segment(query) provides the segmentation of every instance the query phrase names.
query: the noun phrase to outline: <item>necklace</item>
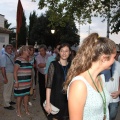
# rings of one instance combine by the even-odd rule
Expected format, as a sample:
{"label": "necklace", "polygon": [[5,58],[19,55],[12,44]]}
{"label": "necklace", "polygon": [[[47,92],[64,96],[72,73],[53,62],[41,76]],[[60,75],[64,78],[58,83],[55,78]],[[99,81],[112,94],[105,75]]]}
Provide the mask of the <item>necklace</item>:
{"label": "necklace", "polygon": [[103,102],[103,109],[104,115],[103,120],[106,120],[106,98],[104,90],[102,85],[100,81],[100,77],[98,77],[98,79],[100,83],[101,89],[102,87],[103,95],[101,93],[95,83],[88,69],[88,73],[94,85],[101,97]]}

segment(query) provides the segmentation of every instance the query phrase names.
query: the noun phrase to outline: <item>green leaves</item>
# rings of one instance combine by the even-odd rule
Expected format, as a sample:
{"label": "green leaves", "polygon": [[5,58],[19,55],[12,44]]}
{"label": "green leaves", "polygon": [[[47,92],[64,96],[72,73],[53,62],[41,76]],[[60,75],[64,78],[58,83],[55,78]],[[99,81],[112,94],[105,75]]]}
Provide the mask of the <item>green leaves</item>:
{"label": "green leaves", "polygon": [[[98,16],[102,17],[107,18],[109,10],[110,12],[110,24],[112,27],[112,32],[114,32],[114,28],[118,26],[119,24],[119,20],[118,22],[119,17],[119,13],[118,11],[120,8],[120,0],[40,0],[39,3],[39,8],[42,9],[46,7],[48,7],[49,10],[53,12],[52,13],[49,17],[50,17],[49,19],[51,23],[50,25],[60,25],[64,27],[66,21],[69,21],[71,19],[78,20],[76,21],[80,20],[82,25],[83,24],[90,23],[91,21],[91,17],[93,16],[98,17]],[[115,25],[114,23],[114,19],[115,19],[117,23]]]}

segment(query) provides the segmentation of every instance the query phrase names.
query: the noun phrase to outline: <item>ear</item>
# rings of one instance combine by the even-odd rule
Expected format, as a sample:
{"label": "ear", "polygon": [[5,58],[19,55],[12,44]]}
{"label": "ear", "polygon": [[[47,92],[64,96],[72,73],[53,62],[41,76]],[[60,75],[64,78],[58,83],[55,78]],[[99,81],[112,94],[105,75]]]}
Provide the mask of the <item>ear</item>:
{"label": "ear", "polygon": [[107,61],[108,61],[108,55],[103,54],[100,58],[100,61],[103,63]]}

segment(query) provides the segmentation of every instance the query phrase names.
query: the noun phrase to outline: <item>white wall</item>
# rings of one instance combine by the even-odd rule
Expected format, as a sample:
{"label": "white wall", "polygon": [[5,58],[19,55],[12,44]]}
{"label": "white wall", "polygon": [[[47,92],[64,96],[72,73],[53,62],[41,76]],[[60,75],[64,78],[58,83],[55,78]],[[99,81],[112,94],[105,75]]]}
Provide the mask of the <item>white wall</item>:
{"label": "white wall", "polygon": [[0,51],[2,49],[3,45],[9,44],[9,34],[0,33]]}

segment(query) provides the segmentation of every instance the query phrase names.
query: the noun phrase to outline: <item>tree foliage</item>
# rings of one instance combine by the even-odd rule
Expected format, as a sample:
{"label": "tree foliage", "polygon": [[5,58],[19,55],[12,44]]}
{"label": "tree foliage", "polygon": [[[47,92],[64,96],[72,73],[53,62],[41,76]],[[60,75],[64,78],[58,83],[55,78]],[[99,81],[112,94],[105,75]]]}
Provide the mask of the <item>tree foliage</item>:
{"label": "tree foliage", "polygon": [[120,29],[120,0],[40,0],[39,3],[39,8],[42,9],[46,7],[50,10],[52,14],[50,15],[49,19],[51,22],[50,26],[51,25],[55,25],[55,26],[59,24],[59,25],[63,25],[67,20],[68,22],[70,18],[73,18],[74,20],[78,20],[82,23],[80,24],[90,23],[91,21],[91,17],[95,16],[96,18],[99,15],[105,19],[109,16],[110,19],[111,33],[115,32],[118,33]]}
{"label": "tree foliage", "polygon": [[8,23],[8,20],[5,20],[4,23],[4,27],[8,29],[10,29],[11,23]]}
{"label": "tree foliage", "polygon": [[35,22],[36,22],[37,18],[36,12],[34,10],[33,13],[30,13],[29,20],[29,36],[30,38],[30,33]]}
{"label": "tree foliage", "polygon": [[77,31],[74,21],[70,20],[72,21],[66,22],[64,27],[62,27],[59,25],[58,24],[55,28],[55,32],[53,35],[51,32],[52,27],[50,25],[50,21],[48,19],[51,13],[50,12],[49,10],[47,13],[43,15],[43,14],[39,17],[37,19],[35,23],[32,28],[31,32],[30,33],[30,42],[33,46],[34,45],[36,41],[39,44],[47,44],[45,45],[54,47],[57,43],[61,43],[66,42],[72,45],[73,44],[77,43],[78,45],[79,43],[79,36],[77,35]]}

